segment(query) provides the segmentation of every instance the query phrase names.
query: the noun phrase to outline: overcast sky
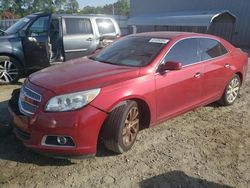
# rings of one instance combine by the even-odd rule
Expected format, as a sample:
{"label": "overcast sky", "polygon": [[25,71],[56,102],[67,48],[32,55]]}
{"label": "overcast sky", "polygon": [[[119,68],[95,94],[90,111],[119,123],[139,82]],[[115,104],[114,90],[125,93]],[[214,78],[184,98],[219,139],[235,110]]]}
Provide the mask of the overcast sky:
{"label": "overcast sky", "polygon": [[80,8],[81,8],[85,6],[102,6],[106,4],[110,4],[118,1],[116,0],[77,0],[79,4]]}

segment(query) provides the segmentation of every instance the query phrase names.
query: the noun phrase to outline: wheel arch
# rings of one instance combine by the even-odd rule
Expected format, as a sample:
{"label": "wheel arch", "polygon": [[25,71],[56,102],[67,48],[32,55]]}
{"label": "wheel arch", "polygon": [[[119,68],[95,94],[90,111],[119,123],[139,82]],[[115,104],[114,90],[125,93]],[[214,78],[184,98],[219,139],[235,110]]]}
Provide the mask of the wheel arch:
{"label": "wheel arch", "polygon": [[239,76],[241,81],[241,86],[243,83],[242,84],[243,81],[243,74],[240,72],[236,72],[235,74]]}
{"label": "wheel arch", "polygon": [[141,121],[139,130],[142,131],[140,130],[146,129],[150,127],[151,118],[151,114],[150,109],[148,103],[144,100],[140,98],[136,97],[129,97],[127,98],[117,102],[111,109],[109,112],[105,112],[107,113],[107,116],[100,128],[99,130],[97,143],[96,147],[96,151],[97,155],[103,150],[101,148],[105,145],[103,145],[105,130],[107,127],[107,123],[109,116],[110,113],[115,109],[123,105],[125,105],[130,101],[134,101],[138,104],[140,112],[142,112],[143,115],[141,117],[140,121]]}
{"label": "wheel arch", "polygon": [[24,62],[17,56],[13,54],[7,53],[0,53],[0,56],[6,56],[11,57],[17,60],[20,64],[20,66],[24,67]]}
{"label": "wheel arch", "polygon": [[[141,119],[142,123],[140,125],[140,130],[142,130],[150,127],[151,117],[151,112],[148,104],[144,99],[137,97],[132,97],[132,96],[123,99],[114,104],[112,108],[107,112],[106,113],[108,114],[105,121],[103,123],[100,128],[98,135],[98,143],[102,140],[103,132],[103,130],[105,126],[105,124],[109,116],[108,116],[112,111],[113,110],[118,107],[122,105],[126,105],[127,102],[133,100],[131,101],[136,101],[139,106],[139,108],[142,112],[143,113],[143,117],[147,117]],[[97,151],[99,150],[97,145]]]}
{"label": "wheel arch", "polygon": [[129,101],[136,101],[142,114],[143,114],[143,118],[141,120],[142,122],[140,126],[140,130],[142,130],[150,127],[151,117],[151,111],[148,103],[143,99],[138,97],[132,96],[130,97],[128,97],[116,103],[112,108],[109,113],[114,109],[122,105],[124,105]]}

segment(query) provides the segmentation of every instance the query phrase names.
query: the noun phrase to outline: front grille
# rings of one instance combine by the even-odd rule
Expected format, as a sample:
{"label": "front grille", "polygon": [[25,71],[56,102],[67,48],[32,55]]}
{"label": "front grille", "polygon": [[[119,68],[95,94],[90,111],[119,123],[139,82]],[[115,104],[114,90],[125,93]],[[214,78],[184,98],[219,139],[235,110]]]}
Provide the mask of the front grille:
{"label": "front grille", "polygon": [[31,89],[24,86],[23,86],[20,91],[19,99],[18,103],[20,112],[25,115],[28,116],[29,116],[33,115],[36,111],[40,102],[41,102],[41,95]]}

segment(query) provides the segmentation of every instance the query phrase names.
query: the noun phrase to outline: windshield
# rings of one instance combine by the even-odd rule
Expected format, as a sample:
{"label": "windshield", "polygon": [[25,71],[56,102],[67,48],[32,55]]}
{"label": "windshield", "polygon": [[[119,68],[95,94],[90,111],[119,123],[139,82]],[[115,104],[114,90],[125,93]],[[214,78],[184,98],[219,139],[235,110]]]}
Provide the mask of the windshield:
{"label": "windshield", "polygon": [[115,42],[109,46],[104,49],[99,53],[95,56],[90,58],[97,61],[118,65],[139,67],[144,66],[145,66],[151,63],[151,62],[169,41],[168,39],[161,39],[149,37],[137,36],[129,36],[121,39]]}
{"label": "windshield", "polygon": [[21,19],[14,24],[5,31],[7,34],[14,34],[16,33],[26,25],[31,19],[31,17],[25,17]]}

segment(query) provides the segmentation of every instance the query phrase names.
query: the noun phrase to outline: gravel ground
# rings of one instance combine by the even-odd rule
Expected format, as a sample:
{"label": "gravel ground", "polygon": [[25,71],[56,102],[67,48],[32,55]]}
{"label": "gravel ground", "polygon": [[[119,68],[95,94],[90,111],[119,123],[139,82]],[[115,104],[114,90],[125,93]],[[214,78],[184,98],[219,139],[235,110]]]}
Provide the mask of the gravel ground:
{"label": "gravel ground", "polygon": [[191,112],[168,121],[154,128],[145,130],[140,133],[136,142],[132,150],[122,155],[116,155],[103,149],[102,148],[97,157],[81,160],[61,160],[48,158],[35,153],[23,147],[21,143],[12,135],[8,125],[7,102],[13,89],[20,87],[20,84],[13,86],[0,86],[0,187],[8,187],[12,188],[19,187],[94,187],[148,187],[181,188],[186,187],[227,188],[231,187],[244,188],[250,188],[250,76],[249,72],[247,81],[242,88],[239,100],[232,107],[220,107],[214,104],[199,108]]}

